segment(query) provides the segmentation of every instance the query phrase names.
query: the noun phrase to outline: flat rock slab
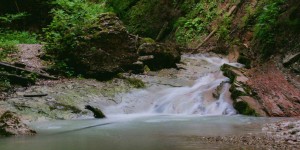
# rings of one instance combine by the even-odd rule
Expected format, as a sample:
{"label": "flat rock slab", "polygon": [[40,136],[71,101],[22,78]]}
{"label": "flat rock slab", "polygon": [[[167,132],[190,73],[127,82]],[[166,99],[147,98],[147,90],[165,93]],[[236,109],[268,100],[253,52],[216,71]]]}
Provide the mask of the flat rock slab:
{"label": "flat rock slab", "polygon": [[287,80],[285,74],[278,69],[274,62],[268,62],[263,65],[252,69],[247,72],[247,76],[249,76],[247,83],[257,94],[260,99],[260,103],[264,108],[270,116],[283,117],[300,116],[300,90]]}

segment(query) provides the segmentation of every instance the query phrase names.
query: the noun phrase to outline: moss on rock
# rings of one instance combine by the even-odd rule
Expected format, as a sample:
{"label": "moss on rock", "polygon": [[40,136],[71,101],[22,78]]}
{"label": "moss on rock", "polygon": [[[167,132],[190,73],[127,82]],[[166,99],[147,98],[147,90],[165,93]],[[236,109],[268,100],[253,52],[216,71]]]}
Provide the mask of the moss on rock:
{"label": "moss on rock", "polygon": [[244,76],[242,72],[238,68],[231,66],[227,64],[225,64],[221,66],[221,70],[223,71],[224,76],[228,77],[230,80],[231,86],[230,88],[231,96],[233,100],[233,105],[239,114],[254,116],[265,116],[266,114],[261,108],[259,103],[257,101],[258,97],[257,99],[255,92],[245,83],[248,79],[248,78]]}
{"label": "moss on rock", "polygon": [[259,114],[257,114],[255,110],[251,108],[247,102],[241,101],[237,101],[239,102],[235,102],[233,106],[234,106],[234,107],[239,113],[240,114],[251,116],[259,116]]}

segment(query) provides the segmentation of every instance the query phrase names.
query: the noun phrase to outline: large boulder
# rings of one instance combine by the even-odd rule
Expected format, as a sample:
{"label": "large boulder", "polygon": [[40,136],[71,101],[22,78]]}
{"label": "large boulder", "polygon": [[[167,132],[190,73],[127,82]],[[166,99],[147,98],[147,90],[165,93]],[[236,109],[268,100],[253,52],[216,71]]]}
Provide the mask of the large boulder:
{"label": "large boulder", "polygon": [[137,61],[138,56],[136,52],[136,37],[128,33],[123,24],[115,14],[111,13],[104,13],[99,16],[99,20],[96,24],[90,25],[93,27],[83,29],[86,34],[80,43],[78,43],[78,47],[71,54],[73,59],[71,65],[79,72],[87,75],[96,76],[115,73],[121,70],[127,66],[132,64]]}
{"label": "large boulder", "polygon": [[6,111],[0,118],[0,135],[8,136],[15,135],[32,135],[36,134],[36,132],[30,129],[27,125],[23,123],[19,117],[14,113],[9,111]]}

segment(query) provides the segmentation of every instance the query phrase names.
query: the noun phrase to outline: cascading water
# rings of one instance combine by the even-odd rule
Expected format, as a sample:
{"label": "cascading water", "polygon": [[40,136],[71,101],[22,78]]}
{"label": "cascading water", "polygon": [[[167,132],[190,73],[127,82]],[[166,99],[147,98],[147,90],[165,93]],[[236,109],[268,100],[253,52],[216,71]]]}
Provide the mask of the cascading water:
{"label": "cascading water", "polygon": [[[234,63],[228,63],[227,59],[216,57],[207,57],[203,55],[184,55],[182,60],[190,60],[185,63],[185,77],[190,76],[189,72],[195,72],[195,68],[189,66],[197,66],[206,65],[203,68],[199,69],[201,73],[193,75],[197,78],[191,86],[173,87],[169,87],[161,88],[156,86],[143,90],[129,93],[127,97],[125,96],[119,105],[108,107],[103,110],[107,115],[126,114],[178,114],[189,115],[193,114],[202,115],[231,115],[236,113],[235,109],[232,106],[229,89],[230,88],[229,79],[223,76],[219,68],[225,63],[239,67],[240,64]],[[203,71],[206,67],[211,69]],[[189,79],[193,78],[191,75]]]}
{"label": "cascading water", "polygon": [[229,85],[226,78],[219,72],[215,73],[212,73],[198,79],[195,84],[191,87],[186,87],[172,88],[162,91],[162,96],[156,98],[153,105],[148,112],[152,113],[175,114],[191,114],[212,115],[235,114],[235,112],[231,105],[229,90]]}
{"label": "cascading water", "polygon": [[[150,150],[188,150],[211,149],[254,149],[258,146],[250,147],[245,147],[244,143],[222,143],[219,138],[233,135],[236,137],[243,135],[251,136],[261,132],[262,124],[274,121],[269,118],[237,116],[207,116],[210,115],[228,115],[235,114],[235,110],[232,108],[229,89],[230,85],[227,78],[223,76],[219,69],[221,65],[229,62],[225,59],[214,57],[208,57],[201,55],[183,55],[182,60],[183,64],[179,64],[183,69],[178,70],[166,69],[172,74],[164,74],[166,70],[162,70],[155,75],[140,76],[147,84],[148,88],[141,90],[137,89],[127,93],[123,93],[115,95],[114,99],[102,104],[103,108],[101,108],[108,118],[104,119],[65,120],[46,122],[37,122],[31,125],[39,134],[33,137],[7,138],[0,139],[0,149],[11,150],[30,150],[34,149],[53,150],[53,149],[60,150],[70,149],[74,150],[91,149],[116,150],[133,150],[137,149]],[[217,142],[211,141],[202,141],[204,136],[214,140],[213,136],[218,138]]]}

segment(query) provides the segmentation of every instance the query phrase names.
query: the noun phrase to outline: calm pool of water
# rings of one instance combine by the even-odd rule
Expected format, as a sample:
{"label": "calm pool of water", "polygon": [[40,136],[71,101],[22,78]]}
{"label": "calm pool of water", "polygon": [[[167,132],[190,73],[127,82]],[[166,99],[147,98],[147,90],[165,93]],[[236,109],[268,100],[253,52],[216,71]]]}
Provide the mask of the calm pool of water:
{"label": "calm pool of water", "polygon": [[79,120],[36,123],[31,124],[32,127],[38,131],[38,135],[30,137],[22,137],[0,138],[0,150],[91,150],[95,149],[102,150],[188,150],[211,149],[231,149],[233,145],[220,145],[205,143],[198,141],[190,141],[183,137],[196,136],[214,136],[237,135],[256,133],[261,132],[261,128],[264,123],[266,123],[278,120],[279,119],[246,117],[242,116],[207,116],[203,117],[191,116],[176,116],[172,115],[156,116],[143,116],[124,115],[120,116],[114,116],[107,119],[99,120],[93,119]]}

